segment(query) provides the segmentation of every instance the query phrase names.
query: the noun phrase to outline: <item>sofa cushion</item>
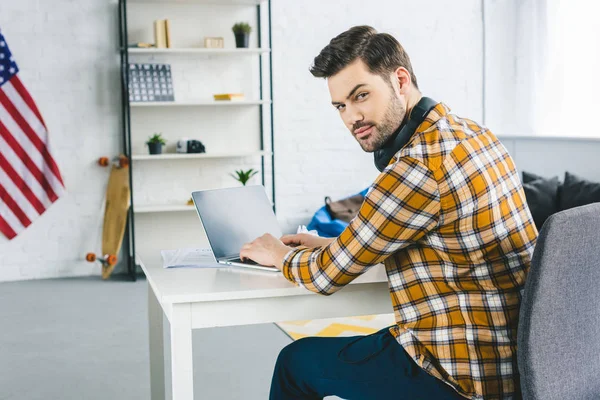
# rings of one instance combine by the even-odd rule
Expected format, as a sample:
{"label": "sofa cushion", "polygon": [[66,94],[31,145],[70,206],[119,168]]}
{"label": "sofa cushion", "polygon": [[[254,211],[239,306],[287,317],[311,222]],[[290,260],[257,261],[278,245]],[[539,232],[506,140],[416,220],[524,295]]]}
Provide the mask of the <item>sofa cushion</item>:
{"label": "sofa cushion", "polygon": [[600,202],[600,183],[587,180],[580,177],[567,171],[565,174],[565,179],[560,192],[559,201],[559,210],[564,210],[596,202]]}
{"label": "sofa cushion", "polygon": [[558,177],[548,179],[529,173],[523,172],[523,186],[528,206],[531,212],[536,227],[540,230],[543,224],[549,216],[559,211],[558,206],[558,191],[560,184]]}
{"label": "sofa cushion", "polygon": [[522,179],[523,183],[528,183],[535,180],[542,179],[547,179],[541,176],[530,172],[524,171],[522,173]]}

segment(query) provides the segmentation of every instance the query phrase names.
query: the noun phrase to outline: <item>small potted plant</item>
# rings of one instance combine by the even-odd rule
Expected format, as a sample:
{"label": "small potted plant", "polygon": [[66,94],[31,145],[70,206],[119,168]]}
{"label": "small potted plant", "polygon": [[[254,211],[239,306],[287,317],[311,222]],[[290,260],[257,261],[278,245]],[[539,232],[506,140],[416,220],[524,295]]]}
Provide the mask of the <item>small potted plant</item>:
{"label": "small potted plant", "polygon": [[163,138],[161,133],[155,133],[153,136],[149,137],[148,141],[145,143],[147,144],[149,149],[149,153],[152,155],[161,154],[162,152],[162,146],[166,144],[166,140]]}
{"label": "small potted plant", "polygon": [[252,177],[258,173],[259,172],[253,169],[250,169],[246,171],[243,170],[235,171],[235,176],[234,174],[230,174],[232,177],[241,183],[245,186],[246,184]]}
{"label": "small potted plant", "polygon": [[249,36],[252,30],[251,26],[247,23],[243,22],[240,22],[235,24],[232,28],[232,30],[235,36],[236,44],[236,48],[249,48]]}

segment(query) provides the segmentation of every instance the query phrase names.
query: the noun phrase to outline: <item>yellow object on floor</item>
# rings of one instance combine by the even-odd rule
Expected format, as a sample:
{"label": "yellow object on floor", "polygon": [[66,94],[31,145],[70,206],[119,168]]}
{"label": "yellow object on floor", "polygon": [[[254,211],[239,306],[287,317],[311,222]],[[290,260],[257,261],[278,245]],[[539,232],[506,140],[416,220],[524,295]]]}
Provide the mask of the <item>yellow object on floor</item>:
{"label": "yellow object on floor", "polygon": [[291,338],[295,340],[306,337],[342,337],[372,334],[382,329],[395,323],[394,314],[377,315],[353,317],[324,319],[319,320],[291,321],[276,324]]}

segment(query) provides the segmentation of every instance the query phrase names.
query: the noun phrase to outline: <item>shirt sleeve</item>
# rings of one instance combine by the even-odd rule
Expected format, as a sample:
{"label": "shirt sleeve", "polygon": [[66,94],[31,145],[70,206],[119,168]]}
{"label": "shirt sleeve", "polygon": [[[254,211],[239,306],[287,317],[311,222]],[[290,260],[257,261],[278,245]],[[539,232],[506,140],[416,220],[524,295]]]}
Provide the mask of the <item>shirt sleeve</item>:
{"label": "shirt sleeve", "polygon": [[311,291],[325,295],[330,295],[346,285],[373,266],[382,262],[390,255],[416,242],[438,225],[440,206],[438,185],[431,171],[419,161],[410,157],[401,157],[398,161],[390,165],[379,175],[367,194],[358,214],[336,240],[324,247],[311,249],[294,249],[284,257],[282,273],[287,279],[304,287]]}

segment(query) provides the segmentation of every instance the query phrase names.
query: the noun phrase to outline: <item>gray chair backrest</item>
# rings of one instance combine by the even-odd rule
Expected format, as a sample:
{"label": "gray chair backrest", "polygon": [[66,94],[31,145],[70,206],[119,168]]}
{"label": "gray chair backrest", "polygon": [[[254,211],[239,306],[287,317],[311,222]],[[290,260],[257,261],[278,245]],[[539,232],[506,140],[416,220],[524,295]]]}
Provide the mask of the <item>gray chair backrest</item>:
{"label": "gray chair backrest", "polygon": [[524,400],[559,400],[600,399],[600,202],[559,212],[551,216],[542,227],[534,252],[521,306],[518,330],[518,362]]}

